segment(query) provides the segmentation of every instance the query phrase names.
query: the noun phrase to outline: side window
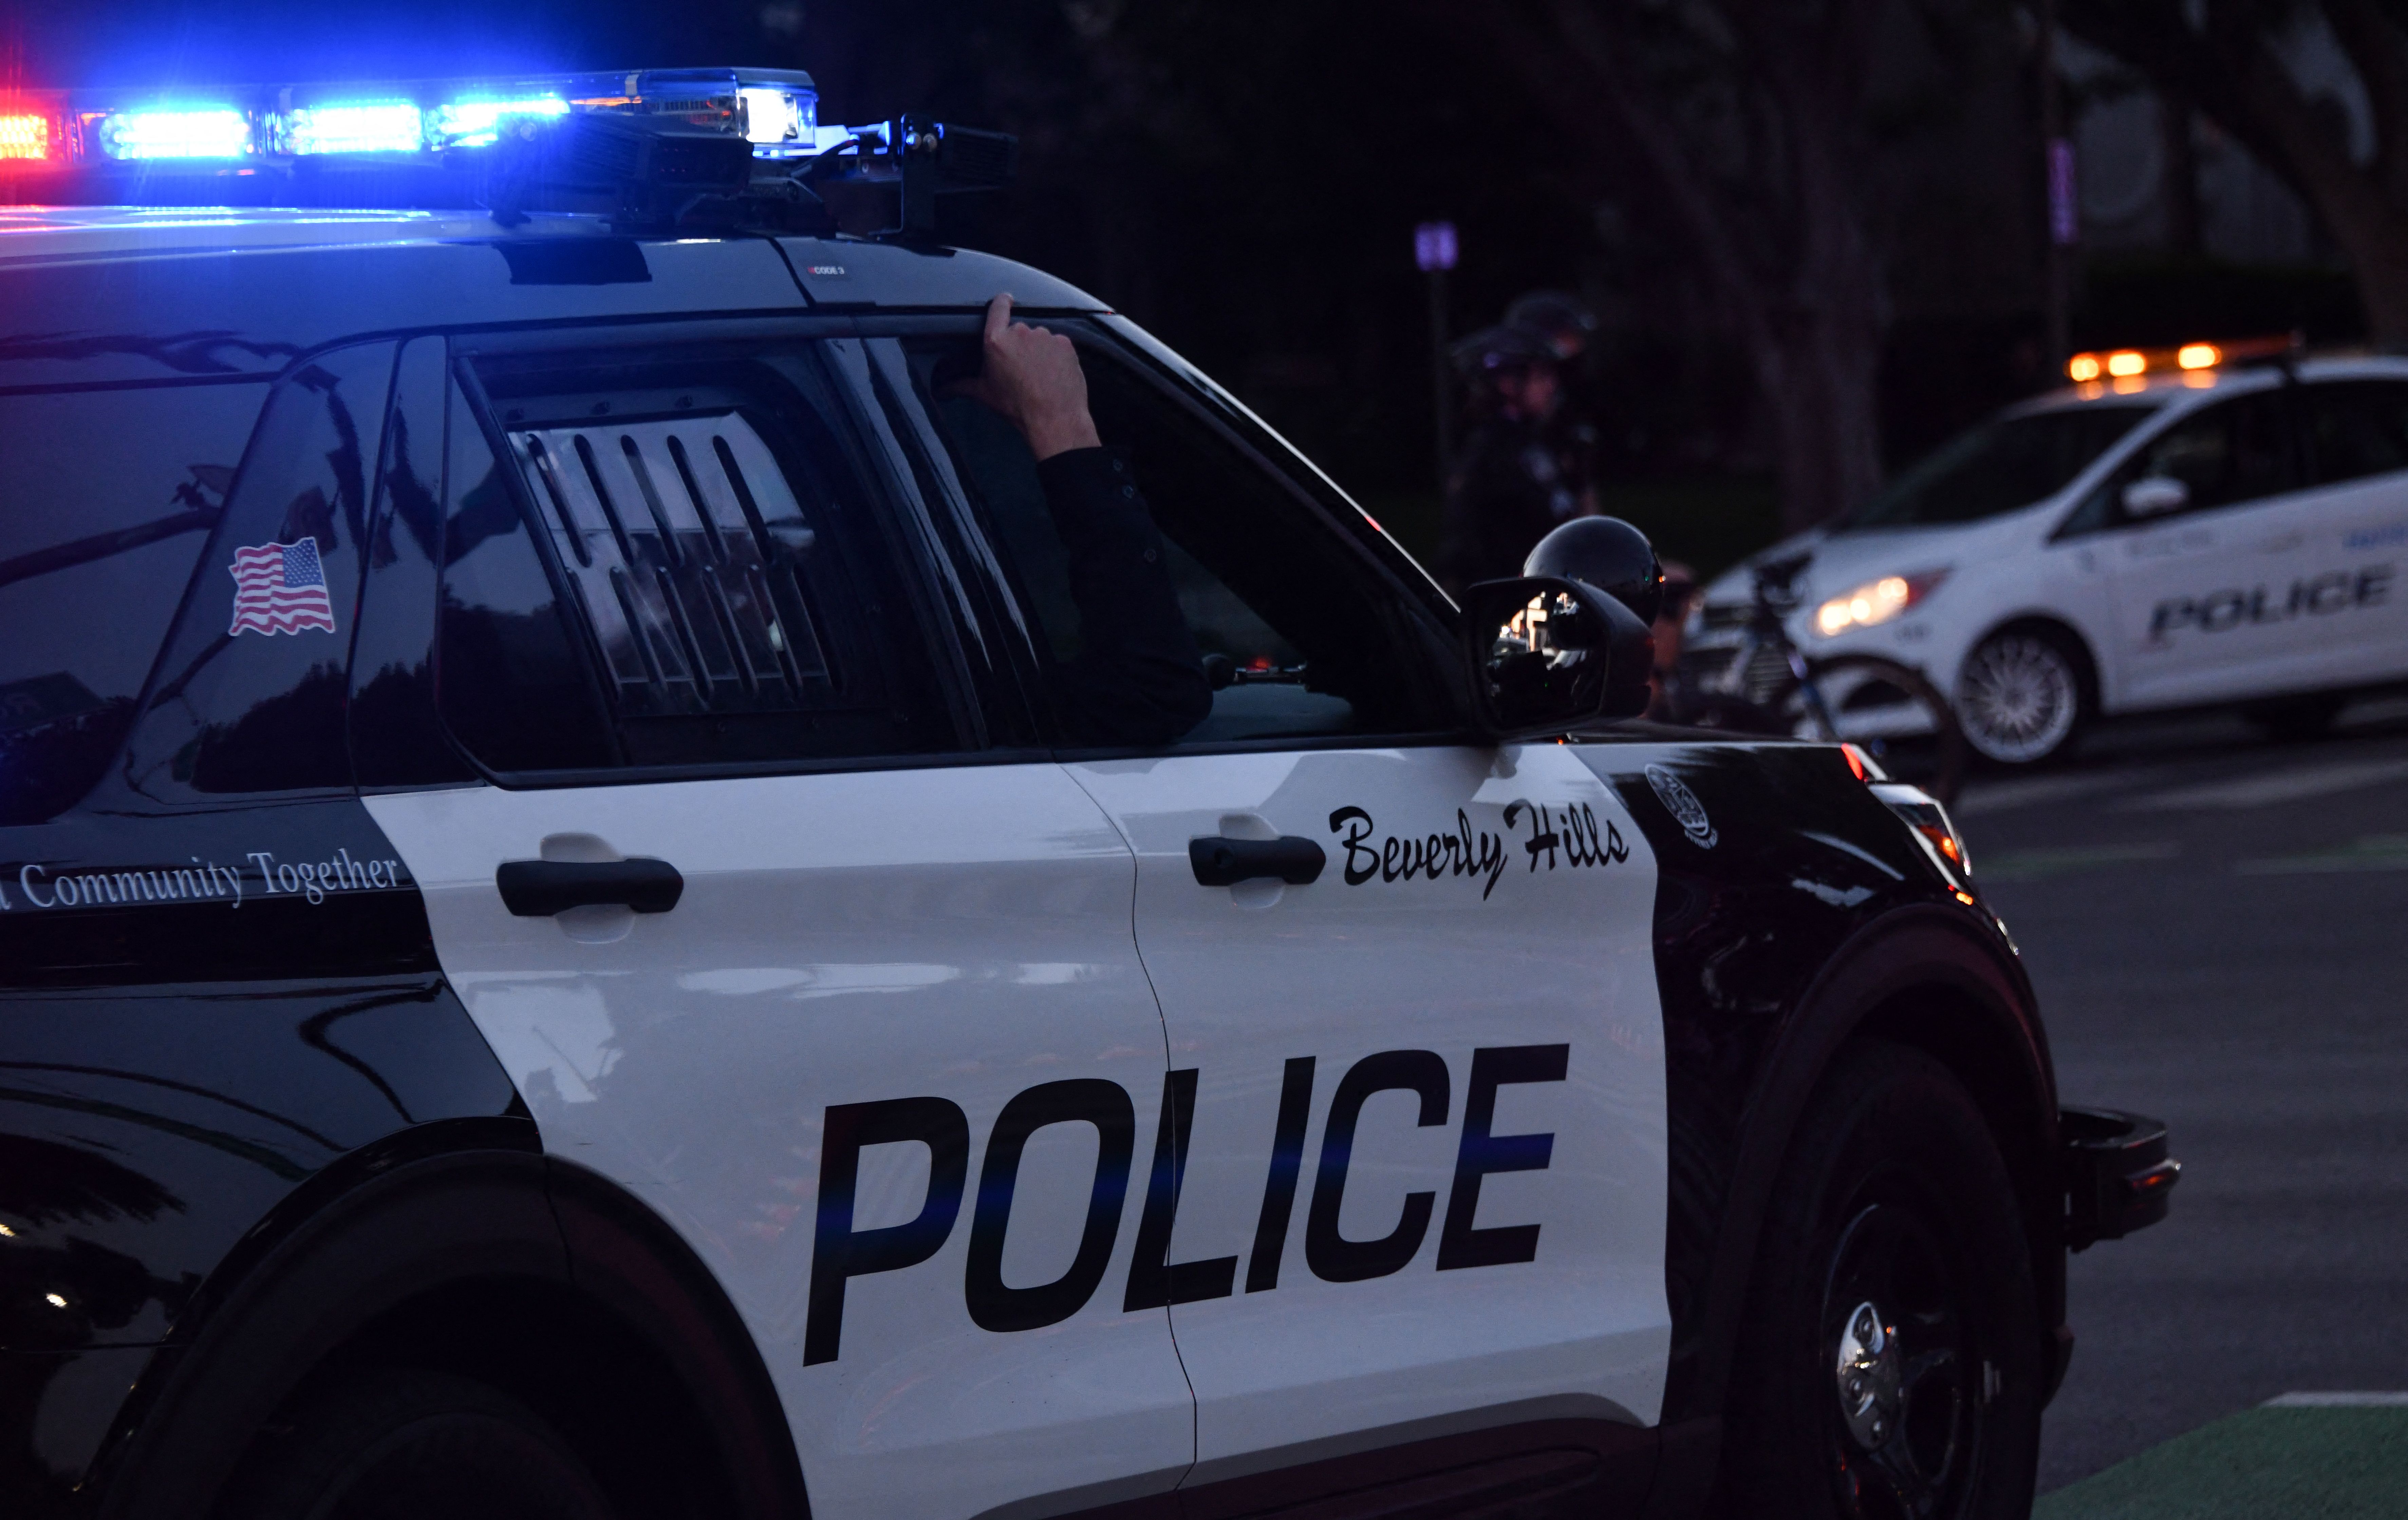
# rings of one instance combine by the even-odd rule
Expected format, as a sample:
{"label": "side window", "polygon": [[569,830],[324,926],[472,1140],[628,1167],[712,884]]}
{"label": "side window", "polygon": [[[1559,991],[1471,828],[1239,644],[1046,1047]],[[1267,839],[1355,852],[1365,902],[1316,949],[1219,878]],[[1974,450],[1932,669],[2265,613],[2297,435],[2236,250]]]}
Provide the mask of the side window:
{"label": "side window", "polygon": [[2186,512],[2238,505],[2291,491],[2303,484],[2290,417],[2291,403],[2285,389],[2252,394],[2200,409],[2144,444],[2089,495],[2067,522],[2066,533],[2126,525],[2137,521],[2121,505],[2125,490],[2142,479],[2161,478],[2179,481],[2187,491]]}
{"label": "side window", "polygon": [[454,391],[451,424],[437,636],[437,705],[452,736],[488,767],[505,772],[596,768],[613,764],[614,750],[606,710],[579,649],[577,628],[560,604],[506,474],[463,395]]}
{"label": "side window", "polygon": [[955,751],[966,743],[946,698],[934,623],[920,614],[900,547],[868,486],[824,371],[806,344],[477,357],[472,367],[493,414],[483,429],[454,421],[446,540],[437,699],[456,738],[494,770],[527,770],[899,756]]}
{"label": "side window", "polygon": [[266,389],[264,382],[0,396],[0,439],[7,440],[8,469],[0,472],[0,825],[42,822],[81,799],[125,736],[139,695],[223,503]]}
{"label": "side window", "polygon": [[[1213,689],[1210,713],[1179,739],[1185,744],[1430,734],[1450,730],[1457,721],[1441,683],[1392,590],[1284,481],[1111,350],[1082,341],[1081,353],[1100,437],[1125,463],[1152,512],[1178,605]],[[1113,628],[1094,626],[1074,593],[1073,554],[1024,440],[1000,416],[949,389],[948,378],[964,357],[960,339],[917,338],[906,342],[915,380],[1034,628],[1049,687],[1056,687],[1097,640],[1112,638]]]}
{"label": "side window", "polygon": [[2310,384],[2300,394],[2300,422],[2315,479],[2320,484],[2338,483],[2408,468],[2408,382],[2357,380]]}
{"label": "side window", "polygon": [[351,775],[344,719],[350,652],[364,569],[362,550],[396,348],[378,341],[329,351],[295,366],[272,391],[234,486],[222,526],[213,537],[129,752],[129,781],[146,796],[171,801],[233,794],[350,788]]}

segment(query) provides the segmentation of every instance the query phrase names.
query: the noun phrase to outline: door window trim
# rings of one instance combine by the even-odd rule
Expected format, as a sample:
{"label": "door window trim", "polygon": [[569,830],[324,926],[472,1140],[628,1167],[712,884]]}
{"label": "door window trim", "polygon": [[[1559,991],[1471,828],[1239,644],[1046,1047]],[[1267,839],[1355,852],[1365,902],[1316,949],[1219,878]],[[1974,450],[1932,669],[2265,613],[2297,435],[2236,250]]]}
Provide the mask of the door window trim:
{"label": "door window trim", "polygon": [[[2297,409],[2305,381],[2286,380],[2218,396],[2139,428],[2095,467],[2100,469],[2089,489],[2079,491],[2071,509],[2049,536],[2050,544],[2160,526],[2213,513],[2253,509],[2278,503],[2326,488],[2309,478],[2311,462]],[[2268,394],[2281,397],[2295,483],[2285,491],[2207,506],[2194,505],[2151,518],[2129,519],[2120,516],[2120,502],[2109,504],[2114,518],[2093,523],[2076,524],[2096,492],[2107,489],[2128,465],[2171,434],[2215,409]]]}
{"label": "door window trim", "polygon": [[[932,675],[965,747],[951,751],[859,755],[501,771],[468,753],[446,729],[445,739],[490,784],[510,791],[1037,763],[1053,758],[1041,746],[992,746],[972,689],[968,652],[960,648],[958,626],[930,628]],[[446,370],[496,460],[507,466],[511,458],[500,416],[475,373],[474,359],[485,356],[580,352],[714,342],[825,342],[859,337],[853,318],[807,315],[483,328],[435,334],[448,343]],[[843,462],[870,497],[869,508],[889,519],[880,525],[880,541],[893,554],[918,621],[946,624],[944,583],[954,568],[927,562],[937,538],[914,491],[898,488],[888,452],[900,446],[880,440],[870,423],[873,402],[842,363],[817,360],[840,415],[824,419],[832,429],[852,429],[855,457]],[[555,595],[566,600],[565,573],[522,471],[506,466],[500,471]],[[585,682],[611,728],[611,750],[624,760],[613,707],[601,683],[600,653],[586,620],[572,615]]]}
{"label": "door window trim", "polygon": [[[1200,405],[1197,387],[1154,354],[1088,314],[1045,318],[1078,342],[1105,351],[1162,398],[1252,466],[1276,480],[1297,509],[1310,513],[1329,539],[1372,575],[1407,619],[1427,619],[1422,631],[1433,647],[1424,675],[1441,688],[1456,722],[1441,730],[1230,739],[1147,747],[1053,745],[1048,753],[1059,759],[1079,761],[1205,754],[1426,748],[1481,742],[1465,703],[1465,675],[1449,657],[1455,647],[1454,629],[1428,602],[1444,595],[1424,575],[1422,587],[1407,586],[1399,573],[1333,519],[1330,507],[1211,408]],[[1040,666],[1035,621],[1000,571],[999,552],[989,538],[915,389],[898,398],[919,432],[944,462],[935,479],[953,496],[945,509],[975,541],[981,580],[991,578],[997,605],[1010,611],[1011,624],[995,624],[990,632],[1008,647],[1032,694]],[[974,337],[981,330],[982,314],[865,316],[857,324],[866,342],[924,337]],[[1031,701],[1044,737],[1060,738],[1043,703]],[[1203,399],[1220,399],[1208,390]]]}

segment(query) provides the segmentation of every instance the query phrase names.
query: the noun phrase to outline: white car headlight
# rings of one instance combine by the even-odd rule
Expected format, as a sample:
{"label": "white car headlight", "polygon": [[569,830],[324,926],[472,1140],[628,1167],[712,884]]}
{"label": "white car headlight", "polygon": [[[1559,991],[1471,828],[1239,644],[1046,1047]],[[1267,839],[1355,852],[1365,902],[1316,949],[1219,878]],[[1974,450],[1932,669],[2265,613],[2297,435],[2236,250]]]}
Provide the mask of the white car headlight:
{"label": "white car headlight", "polygon": [[1824,637],[1832,637],[1853,628],[1868,627],[1886,623],[1926,599],[1951,573],[1944,568],[1906,575],[1892,575],[1870,581],[1819,605],[1814,617],[1815,629]]}

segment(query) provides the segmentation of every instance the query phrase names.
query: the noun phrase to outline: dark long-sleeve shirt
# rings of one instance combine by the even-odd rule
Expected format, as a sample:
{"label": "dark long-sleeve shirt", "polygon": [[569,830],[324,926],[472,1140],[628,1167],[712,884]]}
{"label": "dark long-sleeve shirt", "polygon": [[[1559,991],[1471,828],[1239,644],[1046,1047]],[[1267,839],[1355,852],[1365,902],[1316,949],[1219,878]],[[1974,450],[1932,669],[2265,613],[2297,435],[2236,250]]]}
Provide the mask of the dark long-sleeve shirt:
{"label": "dark long-sleeve shirt", "polygon": [[1181,610],[1161,539],[1126,461],[1102,447],[1058,453],[1038,464],[1036,472],[1067,556],[1070,595],[1080,613],[1079,652],[1048,671],[1049,693],[1068,740],[1082,745],[1148,747],[1171,743],[1200,723],[1211,710],[1212,693],[1196,643]]}

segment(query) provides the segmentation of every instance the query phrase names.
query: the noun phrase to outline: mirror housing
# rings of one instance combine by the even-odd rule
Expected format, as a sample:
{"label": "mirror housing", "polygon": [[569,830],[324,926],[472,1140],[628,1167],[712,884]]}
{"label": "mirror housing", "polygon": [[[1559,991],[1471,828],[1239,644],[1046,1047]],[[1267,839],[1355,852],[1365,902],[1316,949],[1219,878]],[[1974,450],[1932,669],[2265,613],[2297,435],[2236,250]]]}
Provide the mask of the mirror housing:
{"label": "mirror housing", "polygon": [[1472,679],[1474,710],[1484,737],[1498,742],[1555,737],[1642,713],[1648,706],[1654,654],[1654,630],[1617,599],[1582,581],[1542,575],[1484,582],[1467,588],[1462,596],[1463,634]]}
{"label": "mirror housing", "polygon": [[2119,499],[2126,515],[2136,519],[2155,517],[2177,510],[2190,503],[2190,494],[2186,483],[2177,478],[2167,476],[2145,476],[2126,485]]}

